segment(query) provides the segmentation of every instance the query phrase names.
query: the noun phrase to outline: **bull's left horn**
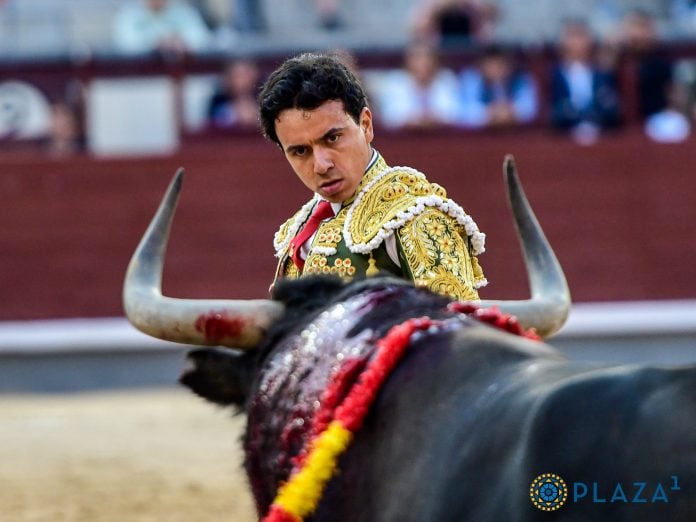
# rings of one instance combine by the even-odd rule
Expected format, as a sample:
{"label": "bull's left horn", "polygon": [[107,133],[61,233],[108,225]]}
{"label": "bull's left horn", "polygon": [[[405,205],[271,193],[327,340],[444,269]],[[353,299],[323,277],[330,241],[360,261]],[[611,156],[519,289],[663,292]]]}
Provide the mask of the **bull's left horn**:
{"label": "bull's left horn", "polygon": [[181,188],[184,169],[178,169],[159,208],[131,259],[124,282],[123,301],[126,316],[135,327],[145,333],[164,340],[197,345],[215,345],[246,349],[255,347],[260,341],[265,331],[284,311],[283,304],[269,300],[206,300],[178,299],[162,296],[161,283],[164,257],[171,224]]}

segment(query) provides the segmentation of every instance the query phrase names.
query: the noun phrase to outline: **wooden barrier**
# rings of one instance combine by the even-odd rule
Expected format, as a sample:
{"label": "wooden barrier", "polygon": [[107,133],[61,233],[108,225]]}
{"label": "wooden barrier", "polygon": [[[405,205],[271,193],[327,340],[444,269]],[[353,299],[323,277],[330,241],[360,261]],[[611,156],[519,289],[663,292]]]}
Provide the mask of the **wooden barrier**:
{"label": "wooden barrier", "polygon": [[[88,157],[49,159],[25,152],[0,153],[0,289],[0,320],[121,315],[121,284],[128,260],[176,168],[183,165],[188,173],[175,223],[165,271],[164,293],[181,297],[265,297],[275,266],[271,239],[278,225],[309,197],[279,151],[256,135],[236,134],[188,141],[175,156],[100,160]],[[696,294],[696,237],[692,229],[696,220],[696,154],[693,141],[680,145],[653,145],[636,130],[611,136],[590,147],[580,147],[565,138],[538,130],[473,134],[445,131],[421,133],[379,133],[375,145],[392,165],[409,165],[427,173],[430,179],[446,187],[450,196],[462,204],[488,235],[488,251],[480,260],[491,283],[481,294],[488,298],[526,297],[524,271],[504,195],[501,171],[503,155],[514,153],[529,198],[566,271],[575,301],[591,301],[694,298]]]}

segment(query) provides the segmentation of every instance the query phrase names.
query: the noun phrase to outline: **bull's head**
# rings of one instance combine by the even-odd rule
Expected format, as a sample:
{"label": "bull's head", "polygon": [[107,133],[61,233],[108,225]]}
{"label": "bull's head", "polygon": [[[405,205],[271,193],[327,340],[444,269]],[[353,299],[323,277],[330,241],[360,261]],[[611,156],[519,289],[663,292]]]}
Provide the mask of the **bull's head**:
{"label": "bull's head", "polygon": [[[181,168],[176,174],[155,216],[131,259],[125,279],[123,296],[126,315],[135,327],[152,336],[171,341],[199,345],[213,345],[247,349],[257,346],[268,327],[285,312],[283,305],[273,300],[201,300],[177,299],[163,296],[161,292],[162,270],[168,235],[181,188],[183,173]],[[498,306],[503,312],[515,315],[524,327],[534,327],[542,337],[548,337],[563,325],[569,311],[570,297],[563,271],[532,211],[519,182],[513,158],[507,155],[504,164],[504,173],[508,190],[508,197],[515,220],[527,268],[531,292],[531,299],[516,301],[482,301],[481,306]]]}

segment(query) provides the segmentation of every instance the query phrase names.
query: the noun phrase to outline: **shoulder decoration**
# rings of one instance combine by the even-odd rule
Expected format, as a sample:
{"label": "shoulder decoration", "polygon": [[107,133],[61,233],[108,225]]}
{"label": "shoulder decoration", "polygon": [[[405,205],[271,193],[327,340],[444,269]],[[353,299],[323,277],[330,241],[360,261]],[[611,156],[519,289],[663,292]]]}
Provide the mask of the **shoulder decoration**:
{"label": "shoulder decoration", "polygon": [[315,204],[318,198],[316,196],[304,204],[298,212],[281,226],[274,236],[274,247],[276,251],[275,257],[282,257],[287,250],[290,243],[297,234],[303,223],[308,219]]}
{"label": "shoulder decoration", "polygon": [[469,239],[474,257],[485,252],[485,234],[480,232],[474,220],[455,202],[447,197],[445,189],[434,183],[429,183],[424,174],[410,167],[391,167],[381,172],[361,189],[348,211],[343,231],[346,244],[352,253],[367,254],[377,247],[397,230],[429,208],[436,208],[455,219],[458,225],[463,227]]}

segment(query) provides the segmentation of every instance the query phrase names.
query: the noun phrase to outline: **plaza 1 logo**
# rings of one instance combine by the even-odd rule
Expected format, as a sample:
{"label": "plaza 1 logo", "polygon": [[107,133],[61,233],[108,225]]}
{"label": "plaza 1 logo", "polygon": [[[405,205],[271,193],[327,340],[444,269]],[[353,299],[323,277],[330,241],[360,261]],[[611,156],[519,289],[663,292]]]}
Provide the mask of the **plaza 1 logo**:
{"label": "plaza 1 logo", "polygon": [[[596,481],[590,483],[578,481],[572,483],[571,503],[590,502],[597,504],[612,503],[630,503],[634,504],[657,503],[670,503],[669,495],[681,490],[678,476],[672,475],[669,481],[653,483],[645,481],[636,481],[628,483],[603,484]],[[533,480],[530,487],[530,498],[535,507],[543,511],[554,511],[560,509],[567,501],[570,495],[565,481],[559,476],[553,473],[543,473]]]}
{"label": "plaza 1 logo", "polygon": [[558,475],[551,473],[545,473],[535,478],[530,487],[530,496],[531,500],[536,507],[543,511],[554,511],[563,506],[567,499],[568,491],[566,484]]}

